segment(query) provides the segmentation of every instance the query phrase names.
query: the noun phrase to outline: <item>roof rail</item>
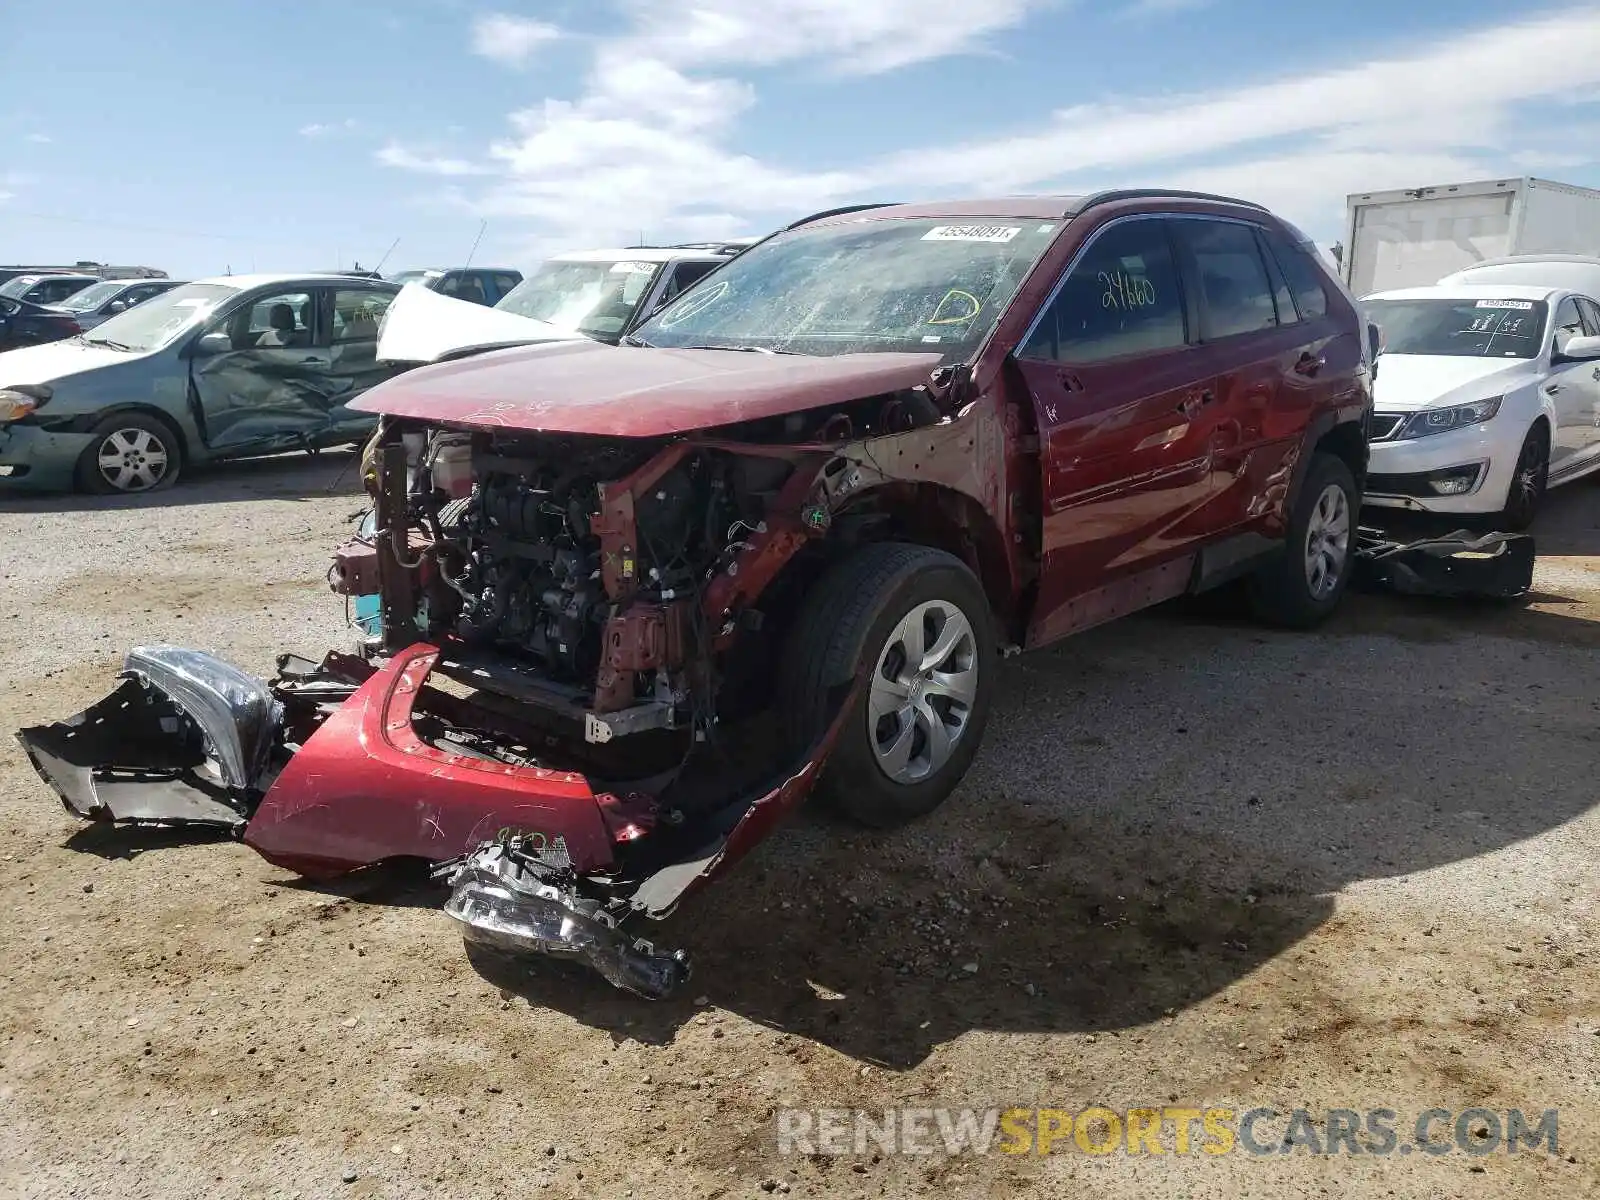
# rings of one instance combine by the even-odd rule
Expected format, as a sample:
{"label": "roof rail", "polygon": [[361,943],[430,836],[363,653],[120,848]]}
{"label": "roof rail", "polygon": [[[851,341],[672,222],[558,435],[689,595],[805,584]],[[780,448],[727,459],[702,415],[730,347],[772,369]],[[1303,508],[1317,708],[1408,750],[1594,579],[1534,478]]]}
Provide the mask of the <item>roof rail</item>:
{"label": "roof rail", "polygon": [[1269,211],[1262,205],[1232,197],[1215,194],[1174,189],[1145,188],[1141,189],[1112,189],[1091,194],[1082,198],[1075,208],[1063,215],[1069,217],[1078,215],[1092,207],[1125,200],[1144,199],[1172,199],[1195,200],[1231,204],[1263,212]]}
{"label": "roof rail", "polygon": [[785,231],[791,230],[812,222],[825,218],[886,207],[891,207],[900,202],[873,202],[839,207],[811,214],[784,227]]}

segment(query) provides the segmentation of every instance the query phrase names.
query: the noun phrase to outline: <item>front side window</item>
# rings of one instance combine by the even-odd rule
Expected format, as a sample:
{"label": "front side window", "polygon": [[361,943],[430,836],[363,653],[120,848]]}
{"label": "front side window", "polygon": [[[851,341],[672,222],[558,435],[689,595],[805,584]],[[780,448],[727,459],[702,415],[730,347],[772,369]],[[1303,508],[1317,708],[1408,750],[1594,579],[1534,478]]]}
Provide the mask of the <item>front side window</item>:
{"label": "front side window", "polygon": [[265,296],[229,321],[234,349],[273,349],[310,347],[313,342],[314,313],[312,296],[306,291]]}
{"label": "front side window", "polygon": [[1073,266],[1018,356],[1079,365],[1182,347],[1187,343],[1183,296],[1165,220],[1145,219],[1115,223],[1094,239]]}
{"label": "front side window", "polygon": [[1485,298],[1481,299],[1410,299],[1370,300],[1360,304],[1364,319],[1379,326],[1383,354],[1532,359],[1542,348],[1544,324],[1549,311],[1546,301]]}
{"label": "front side window", "polygon": [[1554,319],[1553,348],[1556,354],[1564,353],[1566,344],[1572,337],[1584,336],[1585,330],[1581,314],[1576,301],[1573,297],[1566,297],[1559,305]]}
{"label": "front side window", "polygon": [[1185,246],[1196,277],[1203,339],[1214,340],[1276,327],[1277,319],[1272,289],[1251,226],[1233,222],[1188,219],[1174,222],[1173,229]]}
{"label": "front side window", "polygon": [[545,262],[500,301],[496,308],[551,324],[566,332],[614,341],[628,325],[658,276],[661,263],[623,259],[590,261],[554,260]]}
{"label": "front side window", "polygon": [[1590,336],[1600,336],[1600,306],[1588,298],[1580,297],[1577,301],[1583,318],[1586,334]]}
{"label": "front side window", "polygon": [[940,354],[946,362],[962,361],[977,351],[1032,268],[1057,235],[1063,222],[1016,218],[868,218],[797,229],[777,235],[740,254],[640,327],[635,338],[659,346],[766,350],[823,356],[878,351],[922,351]]}

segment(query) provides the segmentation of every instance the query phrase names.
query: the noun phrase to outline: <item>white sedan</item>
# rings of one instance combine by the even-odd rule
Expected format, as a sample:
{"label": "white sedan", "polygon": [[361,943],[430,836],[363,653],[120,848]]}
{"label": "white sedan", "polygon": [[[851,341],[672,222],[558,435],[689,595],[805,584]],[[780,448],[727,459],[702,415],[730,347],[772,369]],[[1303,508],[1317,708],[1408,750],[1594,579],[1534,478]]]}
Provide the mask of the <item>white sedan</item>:
{"label": "white sedan", "polygon": [[1565,288],[1529,284],[1445,284],[1372,294],[1360,301],[1367,320],[1379,326],[1380,342],[1366,504],[1448,514],[1495,514],[1502,528],[1523,529],[1531,522],[1547,489],[1600,470],[1600,301]]}

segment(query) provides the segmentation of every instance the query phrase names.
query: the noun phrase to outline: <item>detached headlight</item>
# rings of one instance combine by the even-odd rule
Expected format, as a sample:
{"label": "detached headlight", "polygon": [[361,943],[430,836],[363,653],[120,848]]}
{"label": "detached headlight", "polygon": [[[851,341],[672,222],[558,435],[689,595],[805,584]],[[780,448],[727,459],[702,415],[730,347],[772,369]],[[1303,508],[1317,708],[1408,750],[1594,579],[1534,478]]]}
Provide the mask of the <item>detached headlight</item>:
{"label": "detached headlight", "polygon": [[1467,404],[1438,409],[1420,411],[1411,415],[1404,423],[1395,436],[1395,440],[1414,439],[1444,433],[1488,421],[1496,415],[1504,396],[1495,396]]}
{"label": "detached headlight", "polygon": [[12,422],[27,416],[50,399],[52,392],[49,387],[41,385],[18,385],[7,388],[0,388],[0,424]]}

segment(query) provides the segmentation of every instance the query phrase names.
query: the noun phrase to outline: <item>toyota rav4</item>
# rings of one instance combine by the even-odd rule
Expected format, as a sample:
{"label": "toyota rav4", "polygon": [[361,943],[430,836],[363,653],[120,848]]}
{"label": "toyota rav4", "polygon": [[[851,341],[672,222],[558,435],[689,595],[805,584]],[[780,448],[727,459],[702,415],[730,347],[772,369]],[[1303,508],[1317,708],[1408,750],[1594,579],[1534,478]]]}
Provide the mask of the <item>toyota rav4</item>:
{"label": "toyota rav4", "polygon": [[977,753],[992,702],[997,654],[1037,646],[1168,599],[1238,580],[1264,619],[1307,628],[1335,609],[1350,577],[1367,450],[1372,370],[1357,308],[1302,234],[1255,204],[1198,194],[1130,192],[866,207],[817,214],[761,241],[691,288],[617,345],[567,343],[487,353],[398,376],[352,403],[382,418],[364,464],[376,516],[372,531],[339,549],[332,578],[339,592],[380,596],[381,630],[355,655],[332,653],[320,664],[286,656],[269,684],[192,651],[136,649],[117,693],[73,720],[23,732],[33,762],[76,813],[98,819],[224,823],[275,864],[319,876],[401,856],[444,862],[494,843],[502,885],[454,914],[486,924],[510,919],[518,896],[544,907],[532,945],[609,959],[645,991],[663,991],[675,972],[613,932],[630,913],[660,917],[759,838],[813,786],[851,817],[882,827],[927,813],[951,794]]}

